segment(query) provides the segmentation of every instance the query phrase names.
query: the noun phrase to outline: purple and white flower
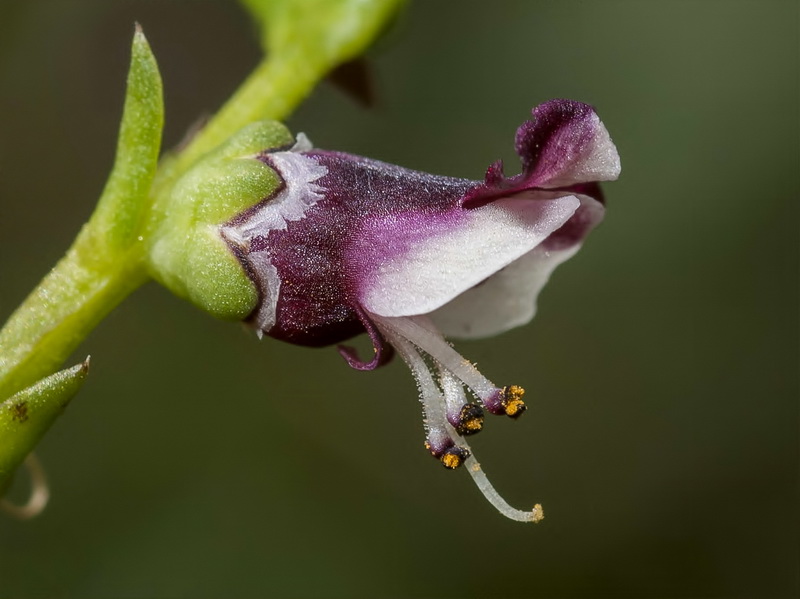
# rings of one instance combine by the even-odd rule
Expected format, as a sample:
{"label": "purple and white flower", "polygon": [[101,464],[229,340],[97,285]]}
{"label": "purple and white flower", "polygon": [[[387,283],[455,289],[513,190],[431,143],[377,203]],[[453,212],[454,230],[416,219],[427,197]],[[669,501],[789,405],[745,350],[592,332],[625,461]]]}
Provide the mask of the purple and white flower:
{"label": "purple and white flower", "polygon": [[[222,226],[221,233],[259,290],[260,303],[249,319],[258,332],[296,344],[322,347],[367,332],[375,350],[369,361],[361,359],[352,348],[340,346],[339,351],[352,368],[367,370],[384,364],[395,351],[411,369],[421,393],[429,451],[450,469],[465,463],[481,491],[506,517],[535,522],[542,517],[540,505],[527,512],[511,508],[490,485],[463,437],[481,430],[485,411],[517,418],[525,409],[520,386],[497,387],[457,352],[444,338],[474,338],[496,334],[528,322],[534,315],[537,296],[556,266],[574,255],[590,230],[602,220],[605,208],[598,182],[616,179],[620,171],[619,154],[592,107],[574,101],[554,100],[533,109],[533,119],[522,124],[516,134],[516,150],[522,161],[522,173],[507,178],[500,162],[490,165],[482,182],[427,174],[348,154],[314,149],[302,133],[293,146],[263,153],[258,157],[278,173],[283,183],[272,195]],[[465,389],[476,399],[469,401]]]}

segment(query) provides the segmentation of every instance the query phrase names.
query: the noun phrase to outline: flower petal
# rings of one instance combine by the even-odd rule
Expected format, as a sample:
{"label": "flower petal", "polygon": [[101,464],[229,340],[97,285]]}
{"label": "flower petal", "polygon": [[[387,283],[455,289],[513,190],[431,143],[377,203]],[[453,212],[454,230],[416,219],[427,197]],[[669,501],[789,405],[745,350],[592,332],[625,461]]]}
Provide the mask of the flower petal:
{"label": "flower petal", "polygon": [[615,146],[611,140],[608,132],[591,106],[570,100],[552,100],[533,109],[533,120],[526,121],[517,130],[515,147],[523,165],[523,172],[516,176],[506,178],[503,174],[502,163],[496,162],[489,167],[483,184],[471,190],[464,199],[464,205],[479,205],[499,196],[507,196],[535,188],[563,188],[583,183],[614,180],[620,175],[620,160]]}
{"label": "flower petal", "polygon": [[568,221],[580,206],[580,200],[572,195],[546,199],[502,198],[478,208],[429,215],[412,212],[372,219],[357,236],[349,252],[354,271],[358,274],[358,300],[367,311],[383,316],[405,316],[432,312],[529,252]]}
{"label": "flower petal", "polygon": [[516,150],[522,160],[526,181],[540,187],[558,187],[593,181],[615,180],[620,174],[620,160],[616,149],[605,127],[591,106],[570,100],[553,100],[534,108],[533,113],[534,120],[523,123],[517,131]]}
{"label": "flower petal", "polygon": [[479,284],[463,293],[432,313],[430,317],[445,336],[464,339],[491,336],[528,323],[535,315],[538,295],[557,266],[570,258],[577,252],[586,236],[603,218],[604,208],[600,202],[586,195],[577,195],[581,202],[580,206],[568,221],[534,249]]}
{"label": "flower petal", "polygon": [[429,315],[441,332],[447,337],[466,339],[491,336],[525,324],[534,317],[536,310],[536,301],[539,293],[556,267],[574,255],[580,249],[577,245],[565,250],[550,251],[537,247],[478,285],[458,296]]}
{"label": "flower petal", "polygon": [[345,360],[351,368],[364,371],[368,370],[372,370],[387,363],[392,359],[394,352],[392,345],[388,344],[368,315],[364,314],[362,309],[358,308],[357,312],[359,319],[369,336],[373,346],[373,356],[371,360],[367,361],[360,358],[355,348],[343,345],[339,345],[337,348],[340,354]]}
{"label": "flower petal", "polygon": [[[603,219],[605,211],[601,196],[594,197],[574,191],[572,193],[581,200],[580,206],[569,220],[543,242],[542,248],[549,251],[564,250],[582,243],[592,229],[600,223]],[[599,186],[595,186],[599,192]]]}

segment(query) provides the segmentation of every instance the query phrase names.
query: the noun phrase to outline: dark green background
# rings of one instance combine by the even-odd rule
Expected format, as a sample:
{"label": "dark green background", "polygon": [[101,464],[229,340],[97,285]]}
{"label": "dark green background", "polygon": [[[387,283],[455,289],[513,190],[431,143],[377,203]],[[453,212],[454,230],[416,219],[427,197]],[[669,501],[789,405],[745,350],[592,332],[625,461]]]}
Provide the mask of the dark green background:
{"label": "dark green background", "polygon": [[[495,419],[473,444],[493,480],[515,506],[543,502],[548,518],[536,528],[507,521],[486,504],[464,472],[447,473],[425,454],[419,406],[412,378],[400,362],[372,374],[350,371],[333,349],[311,350],[255,338],[236,325],[215,321],[152,284],[133,295],[90,336],[75,359],[91,352],[93,369],[88,384],[39,448],[52,482],[53,500],[43,517],[25,524],[0,517],[0,596],[329,597],[791,597],[798,592],[798,16],[797,2],[717,0],[467,1],[419,0],[372,52],[380,105],[367,112],[326,84],[289,121],[321,147],[350,151],[432,172],[476,178],[499,156],[514,170],[513,133],[533,105],[557,96],[594,103],[619,148],[624,171],[619,182],[607,186],[608,216],[576,258],[560,268],[543,294],[535,323],[495,339],[457,345],[494,380],[527,386],[533,409],[518,423]],[[133,22],[141,21],[161,65],[167,101],[166,146],[174,145],[197,119],[214,111],[260,58],[253,27],[236,3],[220,1],[1,0],[0,16],[0,316],[6,317],[66,248],[91,210],[111,163]]]}

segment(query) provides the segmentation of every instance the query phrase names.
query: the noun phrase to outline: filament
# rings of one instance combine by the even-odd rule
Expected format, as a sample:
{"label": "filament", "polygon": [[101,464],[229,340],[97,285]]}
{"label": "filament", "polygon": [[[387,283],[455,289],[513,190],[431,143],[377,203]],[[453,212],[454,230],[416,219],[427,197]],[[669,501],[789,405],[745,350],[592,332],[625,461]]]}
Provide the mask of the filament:
{"label": "filament", "polygon": [[490,400],[498,393],[498,388],[478,371],[472,363],[463,357],[452,347],[446,341],[426,318],[418,317],[378,317],[380,322],[387,328],[391,329],[403,337],[411,341],[440,364],[446,370],[450,371],[484,401]]}

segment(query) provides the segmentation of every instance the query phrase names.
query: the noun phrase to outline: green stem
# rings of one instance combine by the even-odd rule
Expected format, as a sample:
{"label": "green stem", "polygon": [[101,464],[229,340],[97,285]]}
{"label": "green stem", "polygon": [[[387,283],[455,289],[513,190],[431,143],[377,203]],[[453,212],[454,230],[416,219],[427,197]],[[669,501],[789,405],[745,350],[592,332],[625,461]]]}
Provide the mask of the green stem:
{"label": "green stem", "polygon": [[[0,450],[0,497],[12,474],[83,380],[88,364],[45,378],[59,367],[95,327],[122,300],[149,279],[147,249],[153,245],[152,233],[170,214],[169,196],[176,183],[196,162],[255,120],[283,120],[329,69],[363,50],[397,6],[398,0],[286,1],[246,0],[257,19],[264,20],[269,39],[280,41],[224,106],[182,150],[159,161],[164,109],[161,79],[156,61],[139,26],[135,32],[125,101],[115,163],[98,205],[68,252],[17,309],[0,332],[0,401],[7,411]],[[47,404],[37,428],[20,415],[30,398]]]}
{"label": "green stem", "polygon": [[263,5],[254,1],[254,10],[276,25],[269,37],[283,41],[261,62],[225,105],[181,151],[162,161],[155,170],[163,113],[160,78],[155,60],[139,28],[134,38],[132,65],[115,169],[94,215],[78,236],[72,248],[23,303],[0,332],[0,400],[54,371],[90,332],[119,302],[148,279],[144,251],[153,222],[162,218],[167,197],[174,184],[196,161],[247,125],[260,119],[283,120],[311,91],[319,79],[336,64],[362,51],[398,6],[397,0],[378,0],[372,3],[329,5],[284,3]]}
{"label": "green stem", "polygon": [[14,313],[0,333],[0,398],[5,398],[55,371],[97,324],[130,293],[147,280],[142,257],[131,252],[116,257],[114,261],[103,260],[102,249],[99,253],[89,222],[81,233],[73,246]]}
{"label": "green stem", "polygon": [[131,62],[114,166],[96,209],[66,254],[15,312],[0,333],[0,401],[56,370],[94,327],[127,295],[146,280],[142,239],[138,234],[148,206],[148,194],[157,166],[163,120],[163,107],[161,81],[156,61],[142,32],[137,25],[132,44]]}
{"label": "green stem", "polygon": [[[121,256],[114,251],[114,260],[103,260],[108,251],[104,246],[103,224],[98,222],[97,212],[81,233],[73,246],[16,311],[0,333],[0,399],[7,397],[54,371],[106,315],[128,295],[148,279],[142,249],[130,250]],[[219,112],[180,154],[158,171],[154,191],[156,201],[169,191],[170,184],[176,180],[201,156],[223,142],[245,125],[261,118],[279,119],[289,113],[294,106],[311,91],[319,76],[316,69],[303,68],[299,55],[285,56],[280,60],[264,60]]]}
{"label": "green stem", "polygon": [[312,90],[324,73],[324,66],[312,64],[301,51],[278,54],[262,61],[227,102],[191,141],[176,159],[175,169],[182,172],[200,157],[218,146],[243,127],[257,120],[271,120],[282,121]]}

